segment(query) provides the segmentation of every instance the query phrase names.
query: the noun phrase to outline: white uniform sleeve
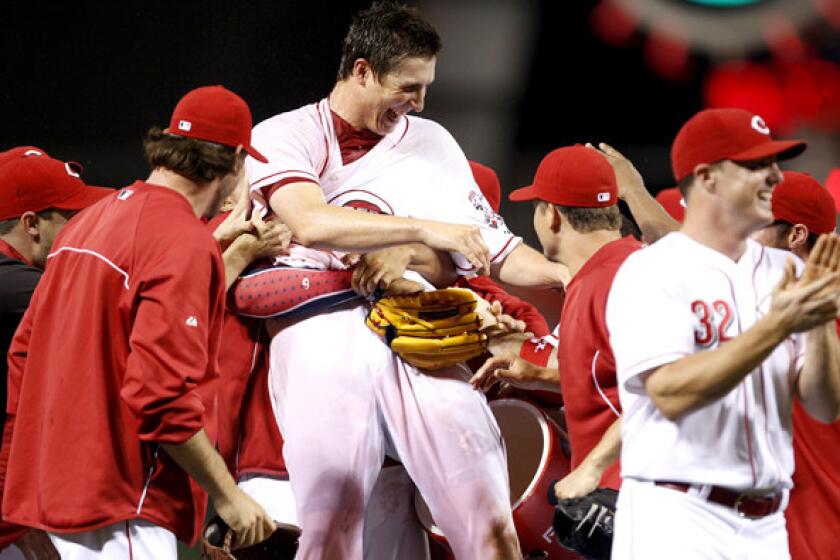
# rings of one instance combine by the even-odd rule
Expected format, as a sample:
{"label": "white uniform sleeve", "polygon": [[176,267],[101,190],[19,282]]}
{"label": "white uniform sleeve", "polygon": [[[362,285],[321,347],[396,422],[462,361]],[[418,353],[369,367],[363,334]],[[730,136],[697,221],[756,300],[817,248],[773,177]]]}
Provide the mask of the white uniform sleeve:
{"label": "white uniform sleeve", "polygon": [[261,189],[282,182],[310,181],[318,184],[320,174],[325,166],[328,155],[326,137],[319,120],[314,106],[307,106],[300,109],[273,117],[257,125],[252,132],[252,145],[268,159],[268,163],[261,163],[250,157],[246,159],[251,192],[256,206],[268,206],[268,202],[262,197]]}
{"label": "white uniform sleeve", "polygon": [[[430,186],[432,201],[437,200],[440,204],[432,204],[433,214],[424,217],[439,221],[478,226],[490,253],[491,263],[500,263],[522,241],[521,237],[514,236],[506,225],[502,217],[493,211],[475,182],[466,157],[458,144],[445,129],[434,123],[439,130],[439,141],[444,148],[447,158],[441,166],[440,179]],[[452,253],[452,258],[459,275],[470,275],[476,273],[476,268],[460,253]]]}
{"label": "white uniform sleeve", "polygon": [[690,305],[679,292],[679,288],[663,280],[662,267],[656,268],[646,254],[651,249],[645,249],[627,258],[617,274],[608,297],[606,312],[606,320],[616,364],[618,381],[629,392],[639,394],[644,392],[643,374],[693,353],[695,349],[694,328],[695,319],[690,310]]}

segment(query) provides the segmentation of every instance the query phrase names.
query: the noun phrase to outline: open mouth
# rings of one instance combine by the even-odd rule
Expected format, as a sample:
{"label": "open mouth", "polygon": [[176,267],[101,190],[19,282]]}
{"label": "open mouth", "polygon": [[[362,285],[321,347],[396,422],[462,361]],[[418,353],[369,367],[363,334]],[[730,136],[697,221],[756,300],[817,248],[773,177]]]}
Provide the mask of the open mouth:
{"label": "open mouth", "polygon": [[772,190],[764,189],[758,191],[757,195],[758,199],[762,201],[767,203],[771,202],[772,196]]}

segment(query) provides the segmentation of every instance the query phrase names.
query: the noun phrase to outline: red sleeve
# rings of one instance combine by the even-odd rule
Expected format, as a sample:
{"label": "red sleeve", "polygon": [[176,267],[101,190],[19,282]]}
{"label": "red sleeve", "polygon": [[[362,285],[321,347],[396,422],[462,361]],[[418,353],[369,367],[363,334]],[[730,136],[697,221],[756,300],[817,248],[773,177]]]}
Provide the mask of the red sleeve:
{"label": "red sleeve", "polygon": [[269,185],[261,187],[260,190],[267,204],[270,204],[271,196],[282,187],[288,184],[300,182],[308,182],[317,185],[320,184],[310,178],[301,176],[299,177],[288,177]]}
{"label": "red sleeve", "polygon": [[198,386],[218,364],[210,363],[209,339],[219,333],[210,331],[221,327],[217,315],[221,307],[224,286],[219,280],[218,252],[214,255],[210,245],[185,242],[178,246],[171,246],[165,251],[158,251],[159,257],[146,265],[130,338],[130,351],[120,395],[141,422],[138,431],[140,440],[167,443],[182,443],[205,425],[205,407],[197,390]]}
{"label": "red sleeve", "polygon": [[488,301],[499,301],[503,308],[504,312],[514,318],[525,322],[527,331],[533,333],[535,337],[539,338],[547,335],[551,332],[542,314],[531,304],[506,292],[503,288],[487,277],[482,276],[467,278],[462,277],[455,283],[459,286],[469,288]]}

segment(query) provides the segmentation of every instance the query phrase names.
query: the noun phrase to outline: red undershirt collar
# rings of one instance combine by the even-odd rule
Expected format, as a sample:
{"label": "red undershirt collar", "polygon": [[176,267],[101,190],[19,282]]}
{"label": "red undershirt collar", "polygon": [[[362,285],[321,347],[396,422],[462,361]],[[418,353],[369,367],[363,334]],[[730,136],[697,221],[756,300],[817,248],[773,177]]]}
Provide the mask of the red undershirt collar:
{"label": "red undershirt collar", "polygon": [[357,160],[369,152],[384,137],[369,130],[355,128],[349,123],[332,110],[331,112],[335,131],[339,144],[343,164],[347,165]]}
{"label": "red undershirt collar", "polygon": [[19,260],[31,266],[35,266],[32,262],[27,259],[10,244],[3,240],[0,240],[0,253],[14,259]]}

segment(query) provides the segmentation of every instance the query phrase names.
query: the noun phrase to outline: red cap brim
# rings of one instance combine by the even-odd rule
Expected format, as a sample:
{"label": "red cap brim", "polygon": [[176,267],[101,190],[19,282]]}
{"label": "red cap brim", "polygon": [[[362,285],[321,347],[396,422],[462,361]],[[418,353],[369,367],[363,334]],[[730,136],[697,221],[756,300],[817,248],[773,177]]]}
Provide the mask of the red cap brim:
{"label": "red cap brim", "polygon": [[56,203],[50,205],[53,208],[64,210],[81,210],[116,192],[113,188],[99,187],[86,185],[71,197],[63,201]]}
{"label": "red cap brim", "polygon": [[522,187],[513,191],[509,195],[509,200],[518,202],[521,201],[526,201],[538,199],[540,198],[535,185],[530,185],[528,186]]}
{"label": "red cap brim", "polygon": [[776,140],[759,145],[740,153],[727,158],[732,161],[743,162],[758,160],[772,156],[776,156],[779,161],[790,159],[799,155],[807,148],[807,142],[800,140]]}
{"label": "red cap brim", "polygon": [[262,163],[268,163],[268,159],[264,156],[261,153],[251,146],[248,146],[244,148],[246,152],[252,157],[258,161]]}

